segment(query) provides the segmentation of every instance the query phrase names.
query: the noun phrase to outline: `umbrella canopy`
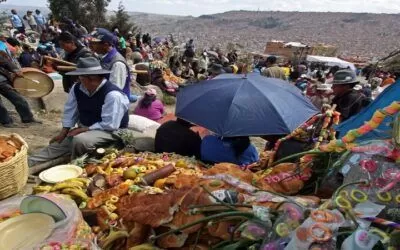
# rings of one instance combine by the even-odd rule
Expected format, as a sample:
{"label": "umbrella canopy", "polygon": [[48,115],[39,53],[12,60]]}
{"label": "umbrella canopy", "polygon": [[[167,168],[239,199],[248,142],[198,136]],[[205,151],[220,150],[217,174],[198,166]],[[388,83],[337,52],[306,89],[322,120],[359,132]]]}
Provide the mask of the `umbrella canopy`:
{"label": "umbrella canopy", "polygon": [[267,78],[255,73],[246,76],[229,74],[220,75],[212,80],[206,81],[186,87],[180,91],[177,98],[176,115],[181,118],[195,124],[206,128],[219,135],[227,137],[238,136],[253,136],[287,134],[291,132],[314,115],[319,112],[307,98],[303,96],[299,89],[285,81],[273,78]]}

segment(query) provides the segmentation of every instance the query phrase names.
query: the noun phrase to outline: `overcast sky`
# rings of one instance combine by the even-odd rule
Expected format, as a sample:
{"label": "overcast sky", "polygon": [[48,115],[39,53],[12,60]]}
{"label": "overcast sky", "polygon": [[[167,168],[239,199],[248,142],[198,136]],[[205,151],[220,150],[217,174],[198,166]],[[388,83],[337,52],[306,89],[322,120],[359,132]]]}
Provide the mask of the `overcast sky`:
{"label": "overcast sky", "polygon": [[[179,15],[191,15],[196,16],[204,14],[218,13],[233,10],[269,10],[292,11],[320,11],[343,12],[361,12],[384,13],[400,13],[400,0],[124,0],[122,1],[128,10],[132,11]],[[30,6],[46,6],[47,0],[8,0],[7,4]],[[112,0],[111,4],[109,9],[115,9],[118,5],[119,0]]]}

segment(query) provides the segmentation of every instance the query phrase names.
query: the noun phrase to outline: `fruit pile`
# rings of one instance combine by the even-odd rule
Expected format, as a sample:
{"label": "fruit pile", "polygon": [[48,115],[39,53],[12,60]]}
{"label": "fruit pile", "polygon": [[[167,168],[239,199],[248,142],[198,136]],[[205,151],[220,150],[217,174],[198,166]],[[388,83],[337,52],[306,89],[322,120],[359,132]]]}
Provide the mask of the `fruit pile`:
{"label": "fruit pile", "polygon": [[73,178],[56,184],[52,186],[50,185],[41,185],[33,187],[33,193],[35,194],[52,193],[56,193],[63,194],[69,197],[74,200],[79,204],[85,204],[88,200],[89,196],[85,193],[90,183],[90,179],[84,178]]}
{"label": "fruit pile", "polygon": [[[271,178],[267,177],[269,173],[259,176],[249,171],[244,171],[234,164],[218,164],[209,169],[194,159],[173,154],[164,154],[144,153],[136,154],[113,151],[104,152],[99,150],[105,155],[96,160],[90,160],[84,167],[84,176],[53,185],[42,185],[34,188],[35,193],[48,192],[55,192],[67,195],[76,201],[92,228],[98,237],[99,243],[103,249],[121,249],[133,247],[145,243],[153,229],[158,234],[206,218],[209,213],[223,209],[215,201],[224,196],[230,202],[237,203],[239,207],[243,204],[244,208],[254,205],[273,207],[278,203],[270,202],[271,197],[265,193],[260,193],[256,196],[252,196],[256,189],[252,184],[265,179],[273,179],[280,171],[271,172]],[[162,248],[179,248],[193,244],[191,239],[203,224],[201,223],[186,230],[178,237],[171,235],[159,238],[153,243]],[[235,221],[217,223],[203,231],[205,239],[213,238],[212,244],[230,238],[229,229]],[[292,185],[301,185],[298,179],[284,181],[286,189]],[[263,182],[262,189],[274,191],[275,186]],[[319,201],[305,198],[310,203],[315,205]],[[275,197],[277,202],[281,202],[282,198]]]}

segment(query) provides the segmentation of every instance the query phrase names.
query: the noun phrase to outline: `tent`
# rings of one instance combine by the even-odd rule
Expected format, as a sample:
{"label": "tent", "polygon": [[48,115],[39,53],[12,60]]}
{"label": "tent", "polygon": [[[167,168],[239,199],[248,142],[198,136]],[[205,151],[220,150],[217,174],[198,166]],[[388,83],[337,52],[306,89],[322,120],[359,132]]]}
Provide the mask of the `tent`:
{"label": "tent", "polygon": [[323,63],[331,67],[335,66],[339,66],[341,68],[345,68],[349,67],[354,71],[356,71],[356,68],[354,64],[343,60],[336,57],[328,57],[320,56],[308,55],[307,58],[307,62],[314,62]]}
{"label": "tent", "polygon": [[[336,127],[336,131],[339,133],[339,137],[343,137],[349,130],[355,129],[363,125],[367,121],[371,119],[373,115],[376,110],[384,108],[389,105],[394,101],[400,101],[400,80],[386,88],[373,102],[359,113],[344,122],[340,124]],[[358,141],[370,140],[377,139],[386,139],[391,137],[391,129],[390,124],[392,120],[392,117],[387,117],[377,129],[359,138]]]}

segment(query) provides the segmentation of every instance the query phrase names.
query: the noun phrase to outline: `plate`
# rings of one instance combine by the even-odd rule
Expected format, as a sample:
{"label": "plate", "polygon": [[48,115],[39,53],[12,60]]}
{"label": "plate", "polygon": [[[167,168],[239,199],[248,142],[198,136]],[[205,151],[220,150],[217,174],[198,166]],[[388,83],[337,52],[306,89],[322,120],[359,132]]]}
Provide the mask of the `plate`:
{"label": "plate", "polygon": [[12,218],[0,223],[0,243],[1,249],[31,249],[35,247],[39,244],[43,242],[46,238],[50,236],[54,228],[55,224],[53,219],[50,215],[33,213],[31,214],[26,214],[15,217]]}
{"label": "plate", "polygon": [[57,222],[61,221],[67,218],[66,214],[64,212],[57,204],[50,200],[40,196],[33,195],[27,197],[23,199],[20,205],[20,209],[23,214],[40,213],[46,214],[50,216]]}
{"label": "plate", "polygon": [[44,171],[39,174],[39,178],[43,181],[49,183],[56,183],[64,181],[68,179],[79,177],[83,172],[82,168],[79,167],[75,165],[60,165],[55,167],[48,169]]}
{"label": "plate", "polygon": [[54,87],[54,83],[53,79],[44,72],[40,70],[33,68],[21,68],[24,77],[18,77],[14,79],[13,85],[16,90],[21,94],[26,97],[35,98],[40,98],[47,95],[53,91]]}

